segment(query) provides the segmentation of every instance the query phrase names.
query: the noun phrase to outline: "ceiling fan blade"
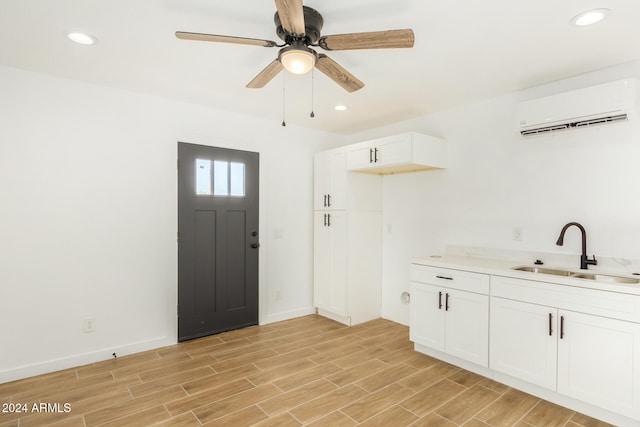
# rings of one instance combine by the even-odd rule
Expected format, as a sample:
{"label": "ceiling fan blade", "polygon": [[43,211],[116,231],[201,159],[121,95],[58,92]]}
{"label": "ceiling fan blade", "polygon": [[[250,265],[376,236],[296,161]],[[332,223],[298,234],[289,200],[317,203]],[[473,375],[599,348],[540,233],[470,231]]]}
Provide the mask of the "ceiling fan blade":
{"label": "ceiling fan blade", "polygon": [[283,70],[283,66],[278,59],[276,59],[266,67],[250,82],[245,86],[248,88],[262,88],[274,78],[278,74]]}
{"label": "ceiling fan blade", "polygon": [[302,0],[275,0],[275,3],[277,10],[283,29],[295,36],[301,37],[305,35],[305,25],[303,5]]}
{"label": "ceiling fan blade", "polygon": [[316,66],[319,70],[347,91],[352,92],[356,91],[364,87],[366,85],[329,57],[323,54],[319,54]]}
{"label": "ceiling fan blade", "polygon": [[258,39],[229,36],[208,34],[176,31],[175,35],[178,39],[203,41],[229,43],[270,47],[278,46],[274,41]]}
{"label": "ceiling fan blade", "polygon": [[400,30],[392,30],[372,32],[366,32],[346,34],[332,35],[321,37],[317,44],[322,48],[329,51],[336,50],[378,49],[391,48],[408,48],[413,47],[415,39],[413,30],[409,29],[404,29]]}

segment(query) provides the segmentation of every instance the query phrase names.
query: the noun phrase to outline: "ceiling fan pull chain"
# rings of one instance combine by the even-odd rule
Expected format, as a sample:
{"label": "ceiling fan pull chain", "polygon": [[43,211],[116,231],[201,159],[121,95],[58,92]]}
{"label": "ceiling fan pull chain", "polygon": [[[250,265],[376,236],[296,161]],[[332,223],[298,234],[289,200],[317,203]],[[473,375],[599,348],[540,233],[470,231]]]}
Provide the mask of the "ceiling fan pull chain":
{"label": "ceiling fan pull chain", "polygon": [[286,73],[283,73],[283,95],[282,118],[283,118],[282,125],[284,127],[286,126],[285,115],[285,108],[286,88],[286,84],[285,86],[286,78]]}
{"label": "ceiling fan pull chain", "polygon": [[311,75],[311,110],[310,117],[313,118],[315,117],[314,108],[314,76],[315,74],[313,69],[312,68]]}

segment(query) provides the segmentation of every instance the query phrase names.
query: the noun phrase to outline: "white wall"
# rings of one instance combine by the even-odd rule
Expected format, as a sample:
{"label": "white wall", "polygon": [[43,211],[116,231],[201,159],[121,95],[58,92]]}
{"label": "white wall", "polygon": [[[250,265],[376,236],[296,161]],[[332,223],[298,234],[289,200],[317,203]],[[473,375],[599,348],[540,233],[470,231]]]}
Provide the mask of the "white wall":
{"label": "white wall", "polygon": [[[336,143],[337,136],[242,116],[208,108],[8,68],[0,67],[0,257],[0,324],[3,332],[0,356],[0,382],[107,358],[114,352],[125,354],[176,342],[177,256],[177,140],[260,152],[261,186],[260,322],[265,323],[312,312],[312,177],[313,153]],[[96,317],[96,332],[82,333],[83,317]],[[273,240],[274,229],[280,230],[283,239]],[[275,290],[280,290],[281,299],[275,301]]]}
{"label": "white wall", "polygon": [[[410,258],[444,252],[446,245],[455,245],[574,254],[577,269],[580,250],[579,230],[569,230],[563,247],[556,246],[555,242],[563,225],[571,221],[581,222],[587,230],[588,254],[640,260],[640,199],[638,190],[640,181],[640,125],[634,124],[606,127],[532,139],[522,139],[514,129],[514,109],[517,101],[627,77],[640,75],[638,64],[633,63],[581,76],[386,127],[350,136],[352,142],[413,130],[445,138],[448,142],[449,167],[445,170],[386,176],[383,180],[383,317],[408,324],[408,307],[400,302],[400,293],[408,289]],[[523,242],[512,241],[512,230],[516,226],[524,228]],[[640,272],[640,264],[632,266]]]}

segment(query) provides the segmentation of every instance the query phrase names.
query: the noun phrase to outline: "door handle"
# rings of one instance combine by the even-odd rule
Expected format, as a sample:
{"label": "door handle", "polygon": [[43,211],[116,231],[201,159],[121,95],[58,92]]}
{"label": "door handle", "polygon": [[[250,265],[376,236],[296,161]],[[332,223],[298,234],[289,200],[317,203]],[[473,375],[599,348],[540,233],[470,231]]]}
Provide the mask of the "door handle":
{"label": "door handle", "polygon": [[564,316],[561,316],[560,319],[560,339],[563,339],[564,337]]}
{"label": "door handle", "polygon": [[441,309],[442,309],[442,293],[440,290],[439,295],[439,301],[438,308]]}
{"label": "door handle", "polygon": [[370,163],[373,163],[373,149],[370,148]]}
{"label": "door handle", "polygon": [[325,212],[324,217],[324,221],[323,225],[326,226],[327,226],[327,215]]}
{"label": "door handle", "polygon": [[552,313],[549,313],[549,324],[548,326],[549,336],[552,336],[552,317],[553,319]]}
{"label": "door handle", "polygon": [[330,228],[331,224],[331,214],[327,214],[327,226],[329,226]]}
{"label": "door handle", "polygon": [[327,196],[327,207],[331,207],[331,196],[329,193]]}
{"label": "door handle", "polygon": [[450,294],[446,293],[445,304],[445,311],[448,311],[449,307],[449,295]]}
{"label": "door handle", "polygon": [[323,207],[327,207],[327,196],[325,193],[324,198],[324,200]]}
{"label": "door handle", "polygon": [[251,248],[252,248],[256,249],[260,247],[260,244],[258,243],[253,243],[252,245],[251,243]]}
{"label": "door handle", "polygon": [[379,149],[375,148],[374,153],[374,162],[377,163],[378,161],[378,150]]}

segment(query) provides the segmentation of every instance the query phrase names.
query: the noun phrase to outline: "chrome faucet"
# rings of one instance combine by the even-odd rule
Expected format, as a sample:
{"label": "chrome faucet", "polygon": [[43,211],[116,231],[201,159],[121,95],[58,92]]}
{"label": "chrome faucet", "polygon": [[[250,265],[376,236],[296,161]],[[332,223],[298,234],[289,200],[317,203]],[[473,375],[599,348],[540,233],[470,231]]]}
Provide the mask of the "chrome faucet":
{"label": "chrome faucet", "polygon": [[556,243],[559,247],[563,245],[564,235],[567,229],[571,226],[575,226],[579,228],[581,232],[582,240],[582,252],[580,262],[580,269],[587,269],[589,265],[597,265],[597,261],[594,254],[593,259],[589,259],[586,253],[586,232],[583,226],[576,222],[570,222],[565,225],[562,229],[560,233],[559,237]]}

